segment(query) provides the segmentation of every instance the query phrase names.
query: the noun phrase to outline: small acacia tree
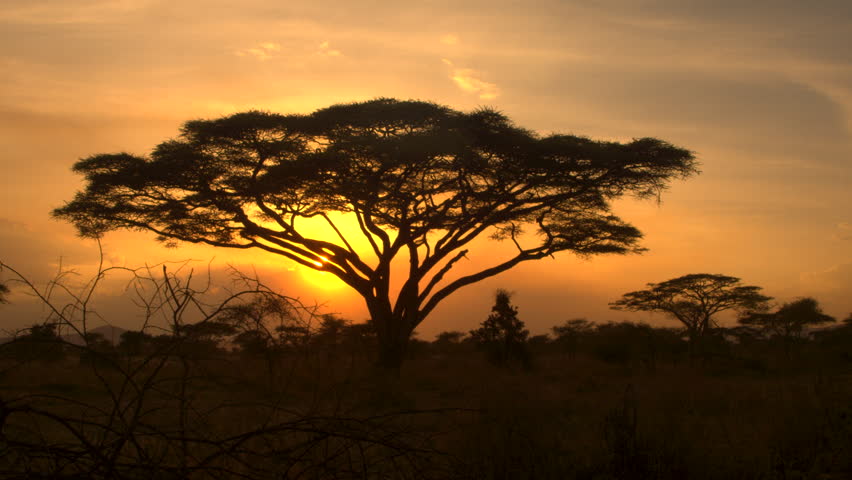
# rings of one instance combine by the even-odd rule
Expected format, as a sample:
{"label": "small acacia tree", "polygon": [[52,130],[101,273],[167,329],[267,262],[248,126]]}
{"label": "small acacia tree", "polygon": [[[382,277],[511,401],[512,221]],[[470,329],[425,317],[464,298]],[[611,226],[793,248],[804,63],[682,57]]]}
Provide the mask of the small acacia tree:
{"label": "small acacia tree", "polygon": [[747,312],[737,320],[742,325],[756,328],[765,336],[779,338],[783,344],[785,356],[789,357],[791,353],[791,347],[794,342],[802,340],[806,328],[823,325],[837,321],[836,319],[824,313],[815,299],[809,297],[805,297],[782,305],[774,312]]}
{"label": "small acacia tree", "polygon": [[761,294],[761,287],[741,285],[739,278],[717,274],[708,274],[703,273],[686,275],[659,283],[648,283],[649,289],[625,293],[622,298],[610,304],[613,309],[633,311],[663,312],[677,319],[684,325],[692,345],[705,336],[716,325],[712,317],[725,310],[748,311],[765,311],[768,307],[767,303],[771,298]]}
{"label": "small acacia tree", "polygon": [[[506,116],[487,108],[465,113],[427,102],[380,99],[371,101],[327,107],[308,115],[282,115],[253,111],[218,119],[186,122],[178,138],[159,144],[147,158],[124,153],[95,155],[78,161],[73,169],[87,178],[86,188],[53,214],[75,224],[82,236],[97,237],[108,231],[125,228],[155,232],[161,241],[198,243],[240,249],[256,248],[276,254],[309,268],[331,273],[358,292],[364,299],[379,336],[381,365],[399,367],[411,332],[449,295],[461,288],[510,269],[521,262],[540,259],[563,250],[586,255],[639,252],[640,231],[611,213],[610,201],[623,195],[656,196],[675,178],[685,178],[697,172],[692,153],[651,137],[626,143],[600,142],[569,135],[540,136],[514,125]],[[448,277],[455,265],[468,255],[470,242],[485,235],[513,242],[515,252],[478,271]],[[398,259],[406,268],[400,282],[391,283],[392,264]],[[307,227],[312,220],[327,225],[329,236]],[[352,229],[343,228],[340,218],[351,218]],[[355,249],[354,237],[360,237],[367,247]],[[531,227],[538,236],[521,234]]]}
{"label": "small acacia tree", "polygon": [[805,328],[835,322],[836,319],[824,313],[816,300],[807,296],[782,305],[776,312],[769,313],[765,312],[749,312],[738,319],[740,324],[759,328],[765,335],[781,337],[787,339],[802,338]]}

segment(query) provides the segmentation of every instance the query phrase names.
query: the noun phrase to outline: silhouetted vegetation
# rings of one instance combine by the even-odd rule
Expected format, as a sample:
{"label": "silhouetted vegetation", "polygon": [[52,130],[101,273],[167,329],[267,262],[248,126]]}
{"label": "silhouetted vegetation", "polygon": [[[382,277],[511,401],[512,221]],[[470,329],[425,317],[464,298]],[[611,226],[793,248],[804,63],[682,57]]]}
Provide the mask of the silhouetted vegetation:
{"label": "silhouetted vegetation", "polygon": [[[271,290],[253,278],[238,275],[224,299],[194,287],[191,272],[178,269],[105,269],[66,305],[54,305],[43,292],[21,278],[46,304],[46,321],[21,331],[0,348],[0,474],[4,478],[435,478],[574,478],[611,479],[846,478],[852,471],[852,315],[838,325],[815,329],[829,323],[814,299],[801,299],[781,306],[773,315],[794,315],[786,319],[728,328],[718,325],[704,334],[709,346],[702,363],[690,362],[688,328],[660,328],[640,323],[569,320],[552,328],[553,334],[530,337],[505,291],[498,291],[492,311],[479,329],[469,333],[443,332],[432,342],[413,339],[403,377],[377,376],[370,359],[378,341],[374,326],[324,314]],[[122,333],[116,346],[86,325],[92,315],[88,304],[106,273],[131,273],[146,327]],[[795,362],[790,362],[779,339],[789,331],[796,340]],[[535,370],[496,368],[535,359]],[[67,331],[80,332],[80,342],[70,342]],[[757,330],[753,336],[742,333],[745,327]],[[486,357],[475,346],[486,346]]]}
{"label": "silhouetted vegetation", "polygon": [[573,357],[581,346],[587,342],[590,335],[594,330],[594,324],[586,319],[579,318],[568,320],[561,325],[552,327],[551,329],[555,338],[555,343],[564,351]]}
{"label": "silhouetted vegetation", "polygon": [[17,359],[34,360],[49,362],[53,362],[61,360],[65,357],[65,352],[64,343],[57,333],[57,325],[50,323],[34,325],[15,336],[13,340],[7,344],[7,351],[10,356]]}
{"label": "silhouetted vegetation", "polygon": [[[165,243],[189,242],[234,248],[259,248],[311,268],[334,274],[363,297],[376,329],[380,365],[397,369],[405,357],[411,333],[443,299],[463,287],[505,271],[522,262],[544,258],[565,250],[583,256],[641,251],[639,230],[612,214],[610,201],[622,196],[657,197],[673,179],[689,177],[698,171],[692,153],[651,137],[626,143],[600,142],[569,135],[540,136],[516,126],[500,112],[485,108],[467,114],[427,102],[378,99],[366,102],[331,106],[307,115],[278,115],[254,110],[214,120],[187,121],[179,137],[158,145],[147,158],[124,153],[95,155],[78,161],[72,168],[87,178],[87,187],[53,215],[74,222],[82,236],[97,237],[113,229],[149,230]],[[468,254],[472,240],[482,236],[511,241],[517,250],[480,271],[448,278],[455,265]],[[395,259],[407,264],[407,278],[399,293],[392,291],[389,272]],[[343,233],[360,235],[371,248],[357,253]],[[311,237],[306,226],[324,224],[327,233]],[[531,229],[538,237],[521,235]]]}
{"label": "silhouetted vegetation", "polygon": [[824,314],[814,298],[802,298],[793,302],[785,303],[775,312],[770,313],[762,312],[749,312],[740,317],[738,321],[741,325],[755,329],[756,334],[768,339],[781,342],[786,356],[790,357],[792,350],[803,343],[806,329],[837,321],[832,317]]}
{"label": "silhouetted vegetation", "polygon": [[761,287],[741,285],[739,278],[716,274],[690,274],[659,283],[648,283],[649,289],[627,293],[620,299],[610,304],[614,310],[661,312],[667,314],[681,322],[684,326],[694,353],[713,347],[715,341],[713,334],[718,327],[713,318],[716,314],[728,310],[761,312],[768,308],[768,302],[772,298],[760,294]]}
{"label": "silhouetted vegetation", "polygon": [[531,366],[527,342],[529,331],[525,329],[524,321],[519,320],[517,308],[511,304],[510,293],[504,290],[498,290],[495,295],[495,303],[490,314],[479,328],[470,332],[471,339],[480,349],[484,350],[489,360],[496,365],[505,367],[514,361],[519,363],[526,368]]}

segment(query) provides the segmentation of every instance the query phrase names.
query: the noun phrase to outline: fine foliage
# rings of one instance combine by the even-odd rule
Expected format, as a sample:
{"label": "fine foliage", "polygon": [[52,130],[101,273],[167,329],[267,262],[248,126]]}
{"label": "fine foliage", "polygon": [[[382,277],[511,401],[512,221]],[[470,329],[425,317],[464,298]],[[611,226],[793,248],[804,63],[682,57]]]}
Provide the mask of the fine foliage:
{"label": "fine foliage", "polygon": [[765,311],[768,307],[767,303],[771,298],[761,294],[761,287],[741,285],[739,278],[716,274],[702,274],[686,275],[659,283],[648,283],[649,289],[627,293],[620,299],[610,304],[613,309],[635,311],[663,312],[679,320],[686,328],[691,341],[695,341],[707,335],[712,328],[717,327],[712,317],[717,313],[731,309],[741,311]]}
{"label": "fine foliage", "polygon": [[[253,110],[218,119],[187,121],[178,138],[161,143],[146,157],[123,153],[94,155],[76,162],[74,170],[86,177],[87,185],[73,200],[52,213],[75,224],[82,236],[97,237],[113,229],[151,230],[165,243],[187,242],[242,249],[255,248],[277,254],[304,266],[334,275],[361,294],[378,329],[381,363],[391,366],[401,363],[410,334],[442,300],[460,288],[508,270],[520,263],[567,251],[582,255],[639,252],[640,231],[611,213],[611,201],[622,196],[657,197],[673,179],[689,177],[698,171],[692,153],[651,137],[626,143],[600,142],[569,135],[540,136],[516,126],[505,116],[489,108],[466,113],[428,102],[378,99],[366,102],[331,106],[307,115],[280,115]],[[513,242],[517,250],[481,270],[452,277],[447,275],[467,253],[472,240],[484,236]],[[400,287],[391,282],[391,266],[396,258],[408,266]],[[317,221],[331,234],[315,234]]]}

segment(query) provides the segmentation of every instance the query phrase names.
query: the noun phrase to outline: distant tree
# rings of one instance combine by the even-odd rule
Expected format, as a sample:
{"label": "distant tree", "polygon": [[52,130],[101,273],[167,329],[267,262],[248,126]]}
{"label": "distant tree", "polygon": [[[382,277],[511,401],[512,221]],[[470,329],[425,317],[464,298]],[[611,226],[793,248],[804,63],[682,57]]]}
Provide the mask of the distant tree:
{"label": "distant tree", "polygon": [[648,325],[643,323],[623,322],[609,322],[596,325],[595,330],[590,339],[592,353],[599,359],[609,363],[622,364],[636,364],[652,362],[654,354],[652,336],[652,328]]}
{"label": "distant tree", "polygon": [[1,283],[0,284],[0,304],[7,303],[8,303],[7,296],[9,293],[9,289],[5,284]]}
{"label": "distant tree", "polygon": [[84,345],[79,357],[81,362],[105,362],[115,351],[115,346],[100,333],[94,332],[88,332],[83,335]]}
{"label": "distant tree", "polygon": [[[179,137],[159,144],[148,158],[123,153],[95,155],[78,161],[73,169],[87,178],[87,187],[53,215],[73,222],[84,237],[96,237],[115,229],[148,230],[164,243],[186,242],[241,249],[254,248],[277,254],[303,266],[335,275],[363,297],[378,334],[380,365],[399,368],[410,334],[449,294],[514,267],[522,262],[545,258],[563,250],[580,255],[639,252],[640,231],[611,213],[611,201],[622,196],[655,197],[673,180],[698,173],[692,153],[651,137],[626,143],[600,142],[569,135],[540,136],[516,126],[500,112],[483,108],[468,114],[427,102],[379,99],[366,102],[331,106],[307,115],[282,115],[253,111],[218,119],[186,122]],[[467,255],[474,239],[484,237],[510,241],[516,250],[479,271],[447,277],[453,268]],[[400,261],[407,267],[401,288],[392,290],[391,266]],[[367,252],[355,251],[353,237],[363,238]],[[318,221],[325,225],[330,233],[312,234]],[[347,220],[356,228],[342,228]],[[532,229],[538,236],[522,234]]]}
{"label": "distant tree", "polygon": [[203,342],[208,342],[214,344],[218,344],[225,337],[232,335],[236,333],[236,328],[232,325],[226,322],[218,321],[203,321],[192,324],[187,324],[180,326],[180,335],[184,336],[194,341]]}
{"label": "distant tree", "polygon": [[272,338],[265,332],[258,330],[246,330],[235,335],[232,341],[240,352],[247,355],[264,355],[270,352],[273,347],[272,342]]}
{"label": "distant tree", "polygon": [[792,344],[803,340],[803,336],[808,328],[836,322],[836,319],[823,313],[816,299],[805,297],[783,305],[775,312],[770,313],[762,312],[749,312],[741,316],[737,321],[743,326],[756,328],[763,336],[780,339],[783,344],[785,355],[790,357]]}
{"label": "distant tree", "polygon": [[346,327],[352,323],[333,314],[325,314],[320,317],[320,324],[314,336],[314,343],[328,347],[333,347],[342,344]]}
{"label": "distant tree", "polygon": [[578,318],[565,321],[562,325],[555,326],[551,328],[554,335],[554,341],[560,348],[566,352],[573,358],[576,354],[578,348],[584,337],[588,337],[595,329],[595,324],[583,318]]}
{"label": "distant tree", "polygon": [[306,345],[310,339],[311,333],[308,325],[299,315],[300,311],[289,298],[272,294],[263,294],[244,302],[226,306],[218,314],[215,321],[203,322],[211,324],[207,329],[214,329],[219,337],[234,336],[232,340],[243,352],[257,352],[268,349],[281,350],[296,348]]}
{"label": "distant tree", "polygon": [[504,290],[498,290],[495,295],[495,303],[489,316],[481,325],[479,329],[470,331],[470,336],[475,343],[485,351],[490,361],[498,366],[508,366],[511,361],[518,360],[526,367],[530,364],[529,354],[526,343],[530,332],[524,328],[524,322],[517,317],[517,307],[513,306],[510,300],[511,294]]}
{"label": "distant tree", "polygon": [[62,360],[65,356],[65,343],[57,332],[57,325],[52,323],[46,323],[44,324],[36,324],[27,329],[25,334],[16,337],[9,345],[11,355],[17,359],[31,361],[44,361],[49,362]]}
{"label": "distant tree", "polygon": [[430,350],[431,343],[425,340],[419,338],[419,332],[413,331],[411,336],[407,350],[407,354],[408,358],[412,358],[421,357]]}
{"label": "distant tree", "polygon": [[460,331],[445,331],[441,332],[437,335],[434,343],[438,345],[451,345],[460,344],[464,338],[466,334]]}
{"label": "distant tree", "polygon": [[741,285],[739,278],[716,274],[702,274],[686,275],[659,283],[648,283],[649,289],[627,293],[620,299],[609,304],[616,310],[662,312],[680,321],[686,329],[690,342],[693,346],[710,332],[712,328],[718,327],[713,318],[718,313],[729,310],[742,311],[765,311],[768,307],[767,302],[772,298],[760,294],[761,287]]}
{"label": "distant tree", "polygon": [[797,339],[802,337],[807,328],[835,322],[836,318],[824,314],[816,299],[805,297],[783,305],[775,312],[770,313],[762,312],[749,312],[740,317],[738,321],[741,325],[755,327],[767,336],[774,336],[787,339]]}
{"label": "distant tree", "polygon": [[117,350],[122,353],[131,356],[138,356],[148,353],[152,346],[153,336],[141,331],[129,331],[121,332],[119,343],[117,346]]}
{"label": "distant tree", "polygon": [[362,323],[357,323],[347,322],[342,332],[342,346],[351,353],[365,354],[375,349],[379,341],[379,336],[376,323],[369,319]]}
{"label": "distant tree", "polygon": [[292,351],[301,349],[309,344],[312,336],[309,326],[298,324],[287,324],[281,325],[274,328],[278,344],[286,350]]}
{"label": "distant tree", "polygon": [[531,349],[538,351],[540,349],[545,348],[551,344],[552,340],[549,335],[545,333],[531,336],[528,338],[527,343]]}
{"label": "distant tree", "polygon": [[438,334],[432,344],[435,351],[442,353],[457,352],[463,350],[465,345],[470,343],[465,341],[467,335],[465,332],[457,331],[443,331]]}
{"label": "distant tree", "polygon": [[837,361],[846,362],[852,362],[852,313],[839,325],[834,327],[822,329],[814,332],[814,337],[819,346],[820,353],[829,357],[832,363]]}
{"label": "distant tree", "polygon": [[176,330],[174,336],[179,351],[192,357],[201,357],[213,355],[221,352],[221,348],[226,338],[237,333],[237,329],[232,325],[226,322],[209,320],[191,324],[180,325]]}

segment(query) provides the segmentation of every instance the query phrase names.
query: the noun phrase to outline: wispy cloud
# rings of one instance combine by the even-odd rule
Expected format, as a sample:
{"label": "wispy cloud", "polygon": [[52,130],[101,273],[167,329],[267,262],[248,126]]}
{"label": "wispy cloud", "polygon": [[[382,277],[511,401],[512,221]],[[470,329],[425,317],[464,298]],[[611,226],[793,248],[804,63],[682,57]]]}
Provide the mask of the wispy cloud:
{"label": "wispy cloud", "polygon": [[447,59],[442,59],[443,63],[451,68],[450,77],[459,88],[466,92],[476,94],[481,100],[489,100],[499,97],[500,91],[496,84],[488,82],[482,79],[480,73],[475,70],[468,68],[459,68],[455,66],[453,62]]}
{"label": "wispy cloud", "polygon": [[279,44],[272,42],[263,42],[254,47],[236,51],[235,54],[242,57],[252,56],[261,61],[267,60],[275,56],[275,52],[279,52],[281,48]]}
{"label": "wispy cloud", "polygon": [[335,57],[343,56],[343,53],[341,51],[334,49],[330,47],[330,43],[327,41],[325,41],[319,45],[319,49],[317,53],[322,56]]}

